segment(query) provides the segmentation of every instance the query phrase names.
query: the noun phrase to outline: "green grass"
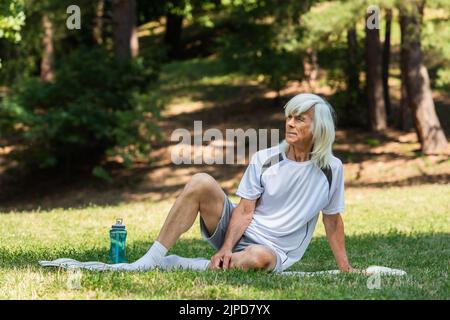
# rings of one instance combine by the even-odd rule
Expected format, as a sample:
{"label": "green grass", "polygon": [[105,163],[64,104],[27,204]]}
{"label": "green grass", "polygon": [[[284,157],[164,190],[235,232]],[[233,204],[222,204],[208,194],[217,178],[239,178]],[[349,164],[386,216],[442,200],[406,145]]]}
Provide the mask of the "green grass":
{"label": "green grass", "polygon": [[[185,271],[168,272],[152,271],[144,273],[82,272],[81,289],[76,290],[67,288],[67,271],[54,268],[42,268],[37,264],[37,260],[70,257],[83,261],[92,260],[108,261],[108,230],[116,217],[123,217],[128,229],[127,252],[130,261],[140,257],[155,238],[171,204],[168,200],[157,203],[143,202],[122,204],[111,207],[89,207],[81,209],[57,209],[46,211],[1,213],[2,228],[0,246],[0,299],[356,299],[450,299],[449,263],[450,253],[450,186],[436,185],[385,189],[347,189],[347,210],[344,217],[347,237],[347,251],[353,267],[364,268],[370,265],[383,265],[407,270],[408,275],[404,277],[382,276],[380,289],[368,290],[366,276],[358,275],[321,276],[306,278],[295,278],[262,272],[224,271],[193,272]],[[323,226],[319,223],[312,242],[302,260],[290,269],[309,271],[337,268],[325,238]],[[195,225],[176,245],[169,253],[192,257],[199,256],[209,257],[215,252],[200,238],[197,220]]]}

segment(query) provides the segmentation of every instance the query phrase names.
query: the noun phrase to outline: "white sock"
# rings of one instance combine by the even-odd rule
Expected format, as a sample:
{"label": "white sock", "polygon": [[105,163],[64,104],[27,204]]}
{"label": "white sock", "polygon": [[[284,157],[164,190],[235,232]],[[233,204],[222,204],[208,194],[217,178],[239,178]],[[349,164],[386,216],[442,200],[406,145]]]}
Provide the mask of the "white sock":
{"label": "white sock", "polygon": [[201,270],[199,271],[207,270],[210,260],[203,258],[188,258],[182,257],[175,255],[165,256],[162,260],[159,267],[164,270],[172,270],[176,269],[189,270]]}
{"label": "white sock", "polygon": [[144,271],[156,268],[160,265],[161,261],[164,257],[167,252],[167,250],[162,244],[157,241],[155,241],[145,255],[136,261],[132,263],[124,263],[113,265],[112,266],[114,270],[133,271]]}

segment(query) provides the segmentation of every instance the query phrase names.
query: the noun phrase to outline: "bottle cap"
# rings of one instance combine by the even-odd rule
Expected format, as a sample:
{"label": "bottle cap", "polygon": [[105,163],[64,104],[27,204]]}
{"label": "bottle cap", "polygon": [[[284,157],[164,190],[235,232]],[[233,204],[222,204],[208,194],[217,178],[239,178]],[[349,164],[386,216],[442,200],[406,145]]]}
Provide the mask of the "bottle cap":
{"label": "bottle cap", "polygon": [[118,218],[117,217],[116,222],[113,226],[112,224],[112,228],[117,228],[124,229],[125,227],[124,223],[123,225],[123,220],[122,218]]}

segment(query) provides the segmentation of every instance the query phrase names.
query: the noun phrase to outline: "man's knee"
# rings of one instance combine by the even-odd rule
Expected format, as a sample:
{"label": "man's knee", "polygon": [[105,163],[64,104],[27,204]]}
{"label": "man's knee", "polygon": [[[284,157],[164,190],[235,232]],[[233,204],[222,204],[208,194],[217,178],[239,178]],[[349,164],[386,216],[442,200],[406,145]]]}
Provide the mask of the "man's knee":
{"label": "man's knee", "polygon": [[250,269],[261,270],[273,270],[276,264],[276,256],[274,252],[270,249],[261,245],[251,245],[246,248],[243,252],[232,261],[231,267],[238,268],[246,270]]}
{"label": "man's knee", "polygon": [[208,189],[212,184],[215,180],[212,176],[206,173],[195,173],[191,178],[187,184],[186,183],[185,189],[188,194],[202,194],[208,190]]}
{"label": "man's knee", "polygon": [[254,269],[265,270],[271,270],[275,267],[276,261],[276,255],[269,249],[263,246],[257,245],[252,245],[246,249],[251,258],[252,264]]}

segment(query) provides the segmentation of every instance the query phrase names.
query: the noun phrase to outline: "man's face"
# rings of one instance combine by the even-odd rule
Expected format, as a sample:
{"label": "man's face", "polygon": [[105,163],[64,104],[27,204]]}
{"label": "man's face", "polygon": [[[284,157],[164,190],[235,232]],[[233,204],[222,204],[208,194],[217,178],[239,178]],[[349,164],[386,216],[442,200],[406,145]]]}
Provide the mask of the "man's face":
{"label": "man's face", "polygon": [[307,111],[303,113],[294,115],[295,114],[289,115],[286,119],[286,132],[285,139],[288,144],[295,144],[299,143],[303,144],[311,142],[313,137],[312,133],[313,123],[313,118],[314,106]]}

